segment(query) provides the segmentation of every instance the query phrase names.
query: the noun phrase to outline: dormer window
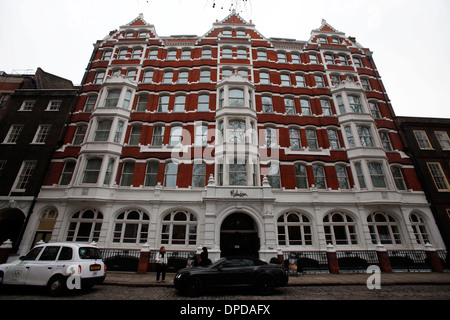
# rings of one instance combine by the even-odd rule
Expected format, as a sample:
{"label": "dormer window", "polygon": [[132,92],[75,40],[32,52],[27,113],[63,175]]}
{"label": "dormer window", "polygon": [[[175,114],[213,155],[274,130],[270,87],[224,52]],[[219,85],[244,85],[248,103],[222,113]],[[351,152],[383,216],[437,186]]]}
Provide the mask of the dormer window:
{"label": "dormer window", "polygon": [[233,36],[232,35],[232,30],[230,29],[224,29],[223,31],[223,35],[229,37]]}
{"label": "dormer window", "polygon": [[319,43],[328,43],[327,37],[325,36],[319,36]]}

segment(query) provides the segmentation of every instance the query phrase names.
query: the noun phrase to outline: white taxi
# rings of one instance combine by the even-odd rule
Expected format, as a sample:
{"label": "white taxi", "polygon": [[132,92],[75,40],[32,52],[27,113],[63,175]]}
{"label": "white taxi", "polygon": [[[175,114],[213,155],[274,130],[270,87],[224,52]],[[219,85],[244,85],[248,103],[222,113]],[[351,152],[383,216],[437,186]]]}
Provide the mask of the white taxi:
{"label": "white taxi", "polygon": [[102,284],[106,276],[106,267],[102,260],[100,251],[96,246],[92,245],[76,243],[45,243],[37,245],[26,255],[13,262],[0,265],[0,285],[21,285],[46,286],[49,294],[52,296],[60,295],[68,289],[82,289],[89,288],[96,284]]}

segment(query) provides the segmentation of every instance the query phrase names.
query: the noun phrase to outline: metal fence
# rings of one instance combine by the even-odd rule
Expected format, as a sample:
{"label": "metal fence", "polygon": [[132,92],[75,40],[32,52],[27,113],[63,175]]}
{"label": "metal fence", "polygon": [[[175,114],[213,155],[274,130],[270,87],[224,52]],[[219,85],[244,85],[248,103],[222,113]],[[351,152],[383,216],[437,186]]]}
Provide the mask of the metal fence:
{"label": "metal fence", "polygon": [[352,251],[337,251],[336,254],[338,260],[339,268],[340,272],[366,272],[368,267],[371,265],[379,265],[378,257],[376,251],[351,250]]}
{"label": "metal fence", "polygon": [[388,252],[388,254],[393,272],[428,272],[432,271],[430,266],[428,262],[427,256],[425,251],[417,250],[393,250]]}
{"label": "metal fence", "polygon": [[[126,271],[137,272],[138,270],[139,262],[141,251],[140,249],[119,249],[104,248],[100,249],[103,260],[107,266],[107,270],[114,271]],[[189,259],[192,259],[196,253],[195,251],[166,251],[168,259],[168,272],[175,272],[182,268],[186,267]],[[157,250],[150,251],[149,259],[149,263],[156,264],[156,258]]]}
{"label": "metal fence", "polygon": [[[195,256],[196,252],[197,251],[171,251],[167,250],[166,252],[168,259],[168,272],[177,272],[178,270],[186,267],[189,259],[191,259]],[[151,251],[150,254],[149,259],[149,263],[156,263],[156,255],[158,251]]]}
{"label": "metal fence", "polygon": [[329,273],[328,261],[326,252],[320,251],[298,251],[296,252],[284,252],[285,268],[289,270],[289,266],[295,266],[296,273]]}
{"label": "metal fence", "polygon": [[107,266],[107,270],[114,271],[137,271],[139,262],[140,254],[140,249],[116,249],[104,248],[100,249],[102,256],[103,260]]}
{"label": "metal fence", "polygon": [[444,271],[445,272],[450,272],[450,259],[449,252],[448,252],[444,250],[438,250],[437,253],[439,258],[440,258]]}

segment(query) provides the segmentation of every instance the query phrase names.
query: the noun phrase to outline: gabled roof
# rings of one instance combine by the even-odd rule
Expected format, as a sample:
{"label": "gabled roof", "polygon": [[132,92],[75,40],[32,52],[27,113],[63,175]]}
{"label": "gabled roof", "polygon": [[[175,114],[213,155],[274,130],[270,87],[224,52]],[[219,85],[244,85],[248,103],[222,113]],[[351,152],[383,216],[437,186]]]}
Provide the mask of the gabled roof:
{"label": "gabled roof", "polygon": [[233,11],[225,18],[219,23],[224,24],[238,24],[249,25],[251,24],[241,18],[239,14],[237,14],[235,10],[231,10]]}
{"label": "gabled roof", "polygon": [[322,19],[322,21],[321,26],[317,29],[312,30],[312,33],[323,32],[331,33],[335,33],[344,34],[344,33],[338,30],[333,27],[324,19]]}
{"label": "gabled roof", "polygon": [[128,22],[127,26],[148,26],[149,24],[145,21],[142,13],[140,13],[138,17],[133,20],[129,23]]}

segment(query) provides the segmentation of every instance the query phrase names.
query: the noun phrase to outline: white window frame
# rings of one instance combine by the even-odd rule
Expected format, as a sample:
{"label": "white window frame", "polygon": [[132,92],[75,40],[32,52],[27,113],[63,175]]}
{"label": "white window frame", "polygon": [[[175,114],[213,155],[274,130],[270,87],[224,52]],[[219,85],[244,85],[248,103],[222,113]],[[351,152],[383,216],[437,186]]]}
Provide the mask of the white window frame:
{"label": "white window frame", "polygon": [[435,133],[436,137],[439,142],[442,149],[445,150],[450,150],[450,140],[447,131],[441,130],[436,130]]}
{"label": "white window frame", "polygon": [[25,192],[32,178],[37,162],[36,160],[24,160],[22,163],[21,167],[14,183],[14,188],[13,186],[12,191],[17,192]]}
{"label": "white window frame", "polygon": [[36,102],[35,100],[24,100],[19,110],[20,111],[32,111],[34,106]]}
{"label": "white window frame", "polygon": [[50,131],[52,127],[52,125],[48,124],[40,124],[37,130],[33,139],[32,144],[45,144],[50,133]]}
{"label": "white window frame", "polygon": [[62,103],[62,100],[50,100],[48,105],[45,111],[59,111]]}
{"label": "white window frame", "polygon": [[[141,210],[135,209],[128,209],[130,210],[123,211],[117,216],[114,222],[114,229],[112,242],[122,244],[142,244],[147,242],[150,226],[150,218],[148,214]],[[136,219],[134,216],[132,219],[128,219],[129,214],[135,214],[137,213],[140,219]],[[133,235],[130,237],[126,237],[126,235]]]}
{"label": "white window frame", "polygon": [[406,184],[404,178],[401,168],[402,167],[396,166],[391,166],[391,172],[397,189],[403,191],[407,190]]}
{"label": "white window frame", "polygon": [[17,140],[18,140],[22,131],[24,127],[24,125],[20,124],[12,124],[3,142],[5,144],[17,144]]}
{"label": "white window frame", "polygon": [[[198,225],[198,221],[195,215],[189,212],[180,210],[178,211],[170,212],[162,219],[161,226],[161,244],[166,245],[174,246],[191,247],[195,247],[197,244]],[[184,238],[178,239],[174,238],[174,228],[179,228],[185,228]],[[186,219],[174,219],[180,212],[186,215]]]}
{"label": "white window frame", "polygon": [[444,171],[443,170],[441,164],[438,162],[427,162],[427,166],[436,188],[438,192],[449,192],[450,190],[450,186]]}
{"label": "white window frame", "polygon": [[418,145],[421,150],[433,150],[432,144],[431,144],[426,131],[424,130],[413,130],[414,135],[416,139]]}
{"label": "white window frame", "polygon": [[135,164],[137,164],[133,161],[124,161],[122,167],[122,169],[120,181],[120,186],[125,187],[132,187],[132,182],[134,174],[135,168]]}
{"label": "white window frame", "polygon": [[393,149],[391,141],[389,135],[389,133],[385,131],[379,131],[380,138],[383,146],[384,150],[390,152],[388,151],[393,151]]}

